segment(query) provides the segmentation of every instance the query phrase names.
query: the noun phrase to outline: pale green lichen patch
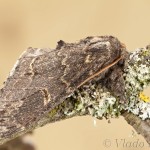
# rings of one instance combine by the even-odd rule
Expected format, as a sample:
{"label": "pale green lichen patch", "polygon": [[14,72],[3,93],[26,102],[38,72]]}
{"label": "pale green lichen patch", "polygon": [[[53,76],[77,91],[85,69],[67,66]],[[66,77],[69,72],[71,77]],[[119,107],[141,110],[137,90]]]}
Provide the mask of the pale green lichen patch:
{"label": "pale green lichen patch", "polygon": [[144,102],[143,99],[142,100],[140,94],[150,83],[150,46],[148,46],[145,48],[137,49],[135,52],[131,53],[128,61],[126,70],[125,71],[125,81],[126,97],[129,101],[129,102],[128,106],[124,107],[124,109],[129,111],[137,115],[143,119],[143,120],[146,119],[150,118],[150,103],[148,102]]}
{"label": "pale green lichen patch", "polygon": [[107,118],[112,117],[117,117],[120,113],[120,107],[118,104],[117,100],[113,95],[112,97],[111,93],[106,91],[105,88],[100,86],[95,83],[87,86],[84,86],[74,93],[71,97],[67,98],[67,100],[73,99],[78,101],[75,104],[75,105],[74,109],[70,111],[66,110],[64,113],[71,116],[76,113],[81,114],[81,115],[87,113],[85,114],[89,114],[95,117],[100,119],[103,117]]}

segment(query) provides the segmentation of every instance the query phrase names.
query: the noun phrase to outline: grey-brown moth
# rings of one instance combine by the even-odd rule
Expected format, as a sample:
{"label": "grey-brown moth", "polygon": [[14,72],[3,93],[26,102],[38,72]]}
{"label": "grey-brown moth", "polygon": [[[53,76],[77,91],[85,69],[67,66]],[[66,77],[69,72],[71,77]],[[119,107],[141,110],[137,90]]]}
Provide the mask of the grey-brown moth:
{"label": "grey-brown moth", "polygon": [[75,43],[66,43],[63,41],[59,41],[56,49],[48,49],[28,48],[22,55],[18,60],[15,66],[11,72],[6,82],[0,92],[0,139],[4,137],[10,137],[12,132],[22,132],[26,128],[32,128],[37,121],[39,121],[42,116],[51,111],[55,107],[60,104],[77,89],[90,82],[94,80],[100,81],[107,88],[116,96],[120,99],[121,102],[125,102],[124,94],[124,86],[123,71],[124,59],[126,58],[127,54],[125,46],[116,38],[111,36],[97,36],[95,37],[88,37],[79,41]]}

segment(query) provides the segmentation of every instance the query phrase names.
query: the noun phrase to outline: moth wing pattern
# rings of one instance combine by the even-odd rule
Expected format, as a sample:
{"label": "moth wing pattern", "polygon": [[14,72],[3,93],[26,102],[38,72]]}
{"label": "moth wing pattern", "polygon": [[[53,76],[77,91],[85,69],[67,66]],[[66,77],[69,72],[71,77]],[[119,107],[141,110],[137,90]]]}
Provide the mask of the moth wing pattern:
{"label": "moth wing pattern", "polygon": [[[63,102],[71,93],[75,91],[78,86],[88,78],[103,68],[109,65],[122,55],[122,52],[124,48],[117,38],[110,36],[98,36],[94,37],[88,37],[83,39],[76,43],[66,43],[63,41],[59,41],[56,49],[46,49],[28,48],[22,55],[17,62],[17,63],[7,79],[7,80],[0,92],[0,139],[12,136],[12,133],[17,132],[15,133],[23,132],[25,129],[33,127],[36,122],[44,115],[50,111],[59,104]],[[98,76],[98,78],[102,78],[107,71],[107,70]]]}

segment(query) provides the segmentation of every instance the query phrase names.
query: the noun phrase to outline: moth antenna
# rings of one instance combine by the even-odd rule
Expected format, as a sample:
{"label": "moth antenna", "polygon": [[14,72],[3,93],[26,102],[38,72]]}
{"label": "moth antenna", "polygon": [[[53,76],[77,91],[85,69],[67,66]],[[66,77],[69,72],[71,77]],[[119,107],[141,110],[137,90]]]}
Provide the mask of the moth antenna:
{"label": "moth antenna", "polygon": [[88,78],[82,82],[82,83],[77,86],[78,89],[80,87],[87,82],[100,74],[106,70],[113,66],[120,61],[123,57],[124,56],[120,56],[119,58],[114,61],[114,62],[107,66],[102,69]]}

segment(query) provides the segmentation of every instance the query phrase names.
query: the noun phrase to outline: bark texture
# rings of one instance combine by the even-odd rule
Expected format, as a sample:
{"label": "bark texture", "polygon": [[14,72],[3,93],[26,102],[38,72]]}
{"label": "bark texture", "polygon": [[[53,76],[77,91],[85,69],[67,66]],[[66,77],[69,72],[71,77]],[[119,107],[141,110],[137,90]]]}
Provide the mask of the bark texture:
{"label": "bark texture", "polygon": [[123,115],[125,119],[137,132],[137,133],[142,135],[145,139],[150,146],[150,121],[149,119],[145,120],[144,121],[137,116],[131,113],[127,112],[126,112],[124,113],[123,114]]}

